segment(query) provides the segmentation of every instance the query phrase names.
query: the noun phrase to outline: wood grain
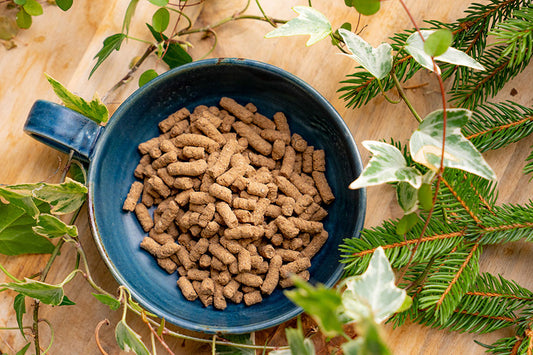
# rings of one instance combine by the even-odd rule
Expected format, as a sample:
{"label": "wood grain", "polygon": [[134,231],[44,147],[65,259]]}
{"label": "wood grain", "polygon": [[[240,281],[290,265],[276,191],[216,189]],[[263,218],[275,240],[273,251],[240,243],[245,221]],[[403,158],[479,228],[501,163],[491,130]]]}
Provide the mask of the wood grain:
{"label": "wood grain", "polygon": [[[0,48],[0,182],[6,184],[42,181],[57,182],[66,157],[23,134],[22,127],[33,102],[40,98],[58,102],[43,75],[44,71],[67,85],[72,90],[88,98],[96,91],[102,95],[127,73],[130,60],[144,51],[145,44],[129,41],[106,61],[89,81],[88,76],[104,38],[120,31],[128,0],[75,1],[72,9],[65,13],[53,6],[45,6],[45,15],[34,19],[32,28],[21,32],[16,39],[18,47],[9,51]],[[298,76],[313,86],[330,101],[343,117],[356,141],[391,137],[405,141],[417,125],[404,104],[391,105],[380,96],[360,109],[346,109],[338,96],[339,83],[356,66],[352,60],[342,55],[325,40],[311,47],[305,47],[306,37],[266,39],[262,36],[272,28],[267,24],[243,19],[217,28],[218,46],[208,57],[245,57],[274,64]],[[99,321],[107,318],[114,325],[121,316],[97,302],[91,295],[92,290],[82,278],[78,277],[67,286],[67,293],[78,305],[70,307],[41,307],[41,317],[49,320],[54,327],[55,339],[50,354],[98,354],[94,337],[94,330]],[[499,337],[512,335],[507,329],[481,336],[428,329],[419,325],[407,325],[398,329],[384,328],[394,354],[481,354],[484,350],[472,340],[490,343]],[[499,202],[526,203],[533,195],[533,186],[521,172],[533,141],[533,136],[497,152],[488,152],[485,156],[500,178]],[[530,276],[530,259],[533,254],[532,244],[518,242],[483,250],[482,269],[517,280],[523,286],[533,289],[533,280]],[[360,27],[366,25],[362,35],[375,46],[397,31],[411,26],[398,2],[384,2],[378,16],[362,17]],[[90,233],[87,214],[85,208],[78,221],[81,243],[86,250],[95,282],[112,293],[118,286],[100,258]],[[407,1],[416,20],[429,19],[451,21],[462,16],[470,1],[454,0],[443,2]],[[401,215],[390,186],[369,188],[366,227],[377,225],[384,219]],[[205,26],[233,14],[247,2],[240,0],[207,0],[201,6],[188,9],[196,27]],[[440,102],[435,77],[421,73],[410,80],[408,86],[429,82],[426,86],[406,91],[422,116],[439,107]],[[0,256],[0,263],[18,277],[30,276],[41,270],[48,257],[32,255],[15,257]],[[314,6],[328,17],[335,28],[347,21],[356,24],[358,16],[341,1],[315,1]],[[530,81],[533,71],[531,67],[503,89],[496,100],[509,99],[512,87],[519,92],[512,100],[528,106],[533,104]],[[52,268],[48,282],[60,282],[74,266],[75,251],[67,245]],[[140,2],[131,27],[131,36],[149,38],[144,23],[149,21],[155,8],[146,1]],[[294,16],[290,6],[305,5],[308,1],[263,1],[264,10],[272,17],[289,19]],[[210,354],[209,345],[169,338],[168,343],[176,354]],[[0,351],[13,354],[26,343],[17,331],[0,331]],[[3,292],[0,297],[0,327],[16,325],[12,303],[13,293]],[[213,39],[192,34],[189,39],[192,45],[191,53],[196,60],[209,50]],[[100,330],[102,345],[110,355],[121,353],[114,340],[113,325]],[[137,86],[135,77],[131,82],[106,101],[113,111]],[[144,340],[149,339],[149,334],[140,321],[132,318],[127,320],[140,331]],[[154,65],[160,73],[165,67],[153,58],[140,71]],[[43,343],[45,347],[51,337],[43,324]],[[255,14],[261,14],[253,1],[248,11]],[[276,336],[275,343],[282,345],[284,336]],[[368,152],[361,150],[364,162],[368,161]],[[0,275],[0,282],[6,281],[4,275]],[[270,334],[272,329],[262,333]]]}

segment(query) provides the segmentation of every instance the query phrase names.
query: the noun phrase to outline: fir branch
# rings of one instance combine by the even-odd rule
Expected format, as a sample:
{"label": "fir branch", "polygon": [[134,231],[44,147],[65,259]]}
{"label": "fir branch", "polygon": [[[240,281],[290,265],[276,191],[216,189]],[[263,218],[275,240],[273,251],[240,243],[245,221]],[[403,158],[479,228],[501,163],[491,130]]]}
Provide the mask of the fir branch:
{"label": "fir branch", "polygon": [[459,304],[463,296],[470,288],[476,279],[479,271],[479,256],[481,252],[481,248],[479,243],[460,245],[455,252],[446,255],[436,260],[434,270],[431,270],[425,284],[420,293],[420,308],[431,310],[436,321],[443,325],[447,321]]}
{"label": "fir branch", "polygon": [[516,337],[512,337],[502,338],[497,341],[489,346],[487,352],[490,353],[500,355],[526,355],[527,353],[528,342],[524,341],[524,337],[514,336]]}
{"label": "fir branch", "polygon": [[[533,149],[532,151],[526,159],[526,165],[525,165],[523,170],[524,174],[528,174],[533,173]],[[532,149],[533,147],[533,146],[531,147]],[[532,178],[533,180],[533,177]]]}
{"label": "fir branch", "polygon": [[518,141],[533,133],[533,109],[525,107],[519,104],[509,101],[501,103],[490,103],[477,107],[473,113],[472,117],[463,128],[463,133],[476,147],[479,151],[484,152],[488,150],[502,148],[510,144]]}
{"label": "fir branch", "polygon": [[467,239],[475,240],[479,239],[480,243],[484,245],[489,244],[495,244],[511,242],[519,240],[533,241],[533,201],[530,201],[529,204],[523,206],[519,205],[507,204],[499,206],[495,206],[492,213],[485,213],[480,216],[481,220],[481,226],[470,226],[467,231]]}

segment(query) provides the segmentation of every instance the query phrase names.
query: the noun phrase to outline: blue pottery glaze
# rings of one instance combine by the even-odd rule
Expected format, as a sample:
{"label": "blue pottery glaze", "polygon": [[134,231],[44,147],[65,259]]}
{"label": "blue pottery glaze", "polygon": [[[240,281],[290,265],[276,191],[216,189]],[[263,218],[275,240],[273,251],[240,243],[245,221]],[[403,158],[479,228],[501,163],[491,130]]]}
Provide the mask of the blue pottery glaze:
{"label": "blue pottery glaze", "polygon": [[[326,150],[327,178],[337,199],[329,208],[329,215],[324,221],[325,228],[329,233],[329,240],[312,261],[310,271],[312,283],[319,282],[332,287],[343,273],[338,247],[345,237],[358,237],[363,224],[366,206],[366,190],[349,190],[348,186],[362,171],[361,159],[350,132],[337,112],[320,94],[300,79],[274,66],[256,61],[239,59],[209,59],[188,64],[162,74],[132,94],[119,108],[103,131],[89,130],[80,123],[78,131],[94,132],[94,136],[83,132],[81,143],[64,135],[59,138],[48,128],[40,139],[57,148],[72,147],[90,159],[88,179],[89,191],[89,210],[93,234],[100,253],[117,281],[128,288],[135,299],[148,310],[174,324],[187,329],[209,333],[246,333],[275,326],[298,315],[302,310],[287,299],[279,289],[259,303],[248,308],[243,304],[236,305],[229,302],[226,310],[222,311],[204,307],[199,300],[192,302],[186,301],[176,285],[177,274],[169,275],[158,266],[154,258],[138,246],[145,235],[134,214],[122,211],[121,207],[131,184],[134,180],[133,172],[140,158],[136,145],[160,134],[157,123],[182,107],[192,110],[199,105],[217,105],[222,96],[232,97],[242,104],[253,102],[261,113],[269,117],[280,110],[286,114],[292,132],[299,134],[316,148]],[[30,123],[38,119],[33,113],[29,118]],[[56,116],[47,113],[48,120]],[[92,148],[99,133],[98,142]]]}

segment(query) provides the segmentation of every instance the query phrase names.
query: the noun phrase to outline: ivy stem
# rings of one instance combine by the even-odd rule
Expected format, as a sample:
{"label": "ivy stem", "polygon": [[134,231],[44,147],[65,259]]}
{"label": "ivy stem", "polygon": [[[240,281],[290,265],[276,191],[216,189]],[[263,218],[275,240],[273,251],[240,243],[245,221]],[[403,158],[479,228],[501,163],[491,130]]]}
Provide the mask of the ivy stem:
{"label": "ivy stem", "polygon": [[266,14],[263,9],[259,1],[260,0],[255,0],[256,3],[259,9],[268,23],[274,27],[277,27],[277,25],[273,22],[272,21]]}
{"label": "ivy stem", "polygon": [[390,103],[394,104],[398,104],[401,100],[394,100],[388,97],[385,91],[381,82],[381,80],[377,79],[376,79],[381,92],[385,99]]}
{"label": "ivy stem", "polygon": [[421,123],[422,119],[416,111],[409,100],[408,99],[397,77],[394,72],[390,72],[393,79],[395,86],[397,89],[399,94],[402,99],[406,104],[413,115],[418,122]]}
{"label": "ivy stem", "polygon": [[152,42],[149,42],[151,41],[141,39],[127,35],[126,38],[129,39],[144,43],[148,44],[152,44]]}
{"label": "ivy stem", "polygon": [[22,281],[18,279],[10,273],[8,271],[1,263],[0,265],[0,270],[7,276],[12,280],[15,282],[19,283],[23,282]]}

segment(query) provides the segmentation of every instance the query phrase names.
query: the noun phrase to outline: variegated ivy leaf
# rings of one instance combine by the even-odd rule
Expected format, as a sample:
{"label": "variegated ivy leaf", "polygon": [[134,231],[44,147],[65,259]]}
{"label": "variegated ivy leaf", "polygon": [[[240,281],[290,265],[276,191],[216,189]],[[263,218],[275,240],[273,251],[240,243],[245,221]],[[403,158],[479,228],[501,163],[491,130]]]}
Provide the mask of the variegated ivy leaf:
{"label": "variegated ivy leaf", "polygon": [[[495,180],[496,176],[481,154],[469,140],[461,134],[461,129],[471,117],[471,112],[465,109],[447,109],[447,123],[445,148],[443,166],[447,167],[460,169],[480,176],[490,180]],[[419,127],[412,135],[410,141],[410,151],[412,156],[415,161],[437,172],[440,167],[443,138],[443,110],[437,110],[427,115]]]}
{"label": "variegated ivy leaf", "polygon": [[373,155],[368,164],[358,178],[350,184],[349,189],[355,189],[391,182],[402,181],[407,182],[417,189],[421,185],[422,177],[421,173],[416,169],[408,166],[402,153],[395,147],[386,143],[375,141],[363,141],[362,143],[365,148],[372,152]]}
{"label": "variegated ivy leaf", "polygon": [[408,183],[404,182],[400,182],[397,186],[396,191],[397,199],[398,203],[403,210],[405,214],[409,214],[415,212],[418,208],[418,190]]}
{"label": "variegated ivy leaf", "polygon": [[296,6],[292,8],[299,16],[289,21],[285,24],[266,34],[264,38],[269,38],[285,36],[304,35],[311,35],[305,46],[309,46],[327,37],[332,31],[331,25],[328,19],[321,13],[313,8],[305,6]]}
{"label": "variegated ivy leaf", "polygon": [[[431,57],[424,51],[424,42],[418,32],[413,32],[406,41],[407,45],[405,49],[418,63],[430,71],[434,71],[433,63]],[[465,53],[450,46],[445,53],[434,58],[437,61],[445,62],[456,65],[465,66],[480,70],[485,70],[485,68],[477,61]],[[430,30],[422,30],[421,32],[424,40],[436,31]],[[440,74],[440,70],[437,66],[438,73]]]}
{"label": "variegated ivy leaf", "polygon": [[376,48],[373,47],[359,36],[350,31],[340,28],[339,33],[342,37],[348,49],[352,54],[347,56],[351,57],[375,77],[380,80],[387,76],[391,70],[393,57],[391,53],[392,47],[387,43],[382,43]]}
{"label": "variegated ivy leaf", "polygon": [[372,319],[379,324],[395,313],[408,307],[410,299],[405,290],[397,287],[394,282],[395,278],[388,259],[382,247],[378,247],[374,252],[367,269],[362,275],[349,277],[343,282],[346,288],[342,295],[342,303],[344,307],[344,316],[358,322],[368,319]]}
{"label": "variegated ivy leaf", "polygon": [[115,337],[118,344],[122,350],[128,351],[132,351],[138,355],[150,355],[150,354],[144,343],[141,341],[141,337],[131,328],[126,324],[125,320],[121,320],[117,325],[115,329]]}

